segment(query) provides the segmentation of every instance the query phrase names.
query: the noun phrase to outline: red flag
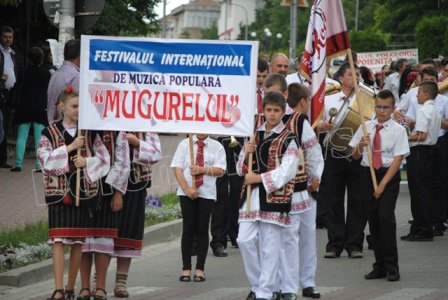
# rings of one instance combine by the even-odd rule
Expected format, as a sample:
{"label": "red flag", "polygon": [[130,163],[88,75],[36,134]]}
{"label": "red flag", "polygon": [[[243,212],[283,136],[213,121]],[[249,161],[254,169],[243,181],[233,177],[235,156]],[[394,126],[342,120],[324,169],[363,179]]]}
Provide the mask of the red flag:
{"label": "red flag", "polygon": [[350,47],[347,29],[341,0],[314,0],[311,12],[302,64],[301,65],[301,72],[311,83],[311,89],[312,95],[310,116],[311,124],[314,124],[315,120],[318,119],[324,105],[326,69],[326,58],[332,56],[340,55]]}

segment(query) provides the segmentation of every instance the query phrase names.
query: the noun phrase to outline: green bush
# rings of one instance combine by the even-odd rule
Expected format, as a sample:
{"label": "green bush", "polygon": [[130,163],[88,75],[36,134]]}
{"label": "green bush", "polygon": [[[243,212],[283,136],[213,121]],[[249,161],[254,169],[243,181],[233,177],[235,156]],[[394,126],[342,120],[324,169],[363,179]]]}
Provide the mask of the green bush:
{"label": "green bush", "polygon": [[415,33],[416,41],[416,45],[419,50],[419,59],[430,58],[434,58],[440,55],[447,55],[448,49],[448,16],[438,16],[436,17],[425,17],[420,20],[416,25]]}

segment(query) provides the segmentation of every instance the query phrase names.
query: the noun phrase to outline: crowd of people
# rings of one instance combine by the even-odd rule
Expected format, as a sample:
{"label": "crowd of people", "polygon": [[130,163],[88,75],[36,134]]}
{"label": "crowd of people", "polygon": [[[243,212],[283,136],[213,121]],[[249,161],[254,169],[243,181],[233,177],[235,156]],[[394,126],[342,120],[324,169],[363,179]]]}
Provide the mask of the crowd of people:
{"label": "crowd of people", "polygon": [[[363,277],[367,279],[387,278],[391,282],[400,279],[396,232],[395,209],[403,168],[407,171],[412,217],[409,234],[401,237],[403,241],[432,241],[446,230],[448,196],[446,191],[447,163],[448,98],[442,95],[437,83],[448,78],[448,58],[438,62],[428,58],[413,67],[402,57],[375,74],[365,66],[355,66],[354,74],[348,61],[326,79],[328,83],[336,81],[340,87],[335,93],[326,95],[321,120],[311,125],[307,117],[312,97],[308,80],[297,71],[300,59],[292,72],[289,58],[284,53],[276,53],[268,60],[258,59],[253,137],[247,140],[235,137],[216,137],[198,133],[180,142],[171,163],[178,186],[177,190],[183,218],[181,246],[182,268],[179,278],[181,282],[206,282],[205,265],[209,244],[215,257],[226,257],[228,241],[240,250],[250,288],[247,299],[296,299],[300,290],[303,297],[320,298],[315,281],[317,263],[316,227],[327,228],[328,239],[324,259],[338,259],[345,250],[351,259],[363,259],[364,231],[369,223],[370,240],[375,256],[372,270]],[[27,138],[32,124],[37,157],[35,169],[43,173],[45,196],[48,207],[49,243],[53,248],[53,268],[55,289],[50,299],[75,299],[75,282],[79,271],[82,284],[77,299],[107,299],[106,277],[111,258],[116,257],[117,266],[114,293],[116,297],[128,298],[127,280],[132,258],[141,256],[144,222],[144,208],[147,189],[151,183],[151,166],[162,158],[160,140],[156,133],[78,130],[80,40],[69,40],[64,46],[64,63],[56,70],[52,63],[51,52],[46,48],[32,47],[27,51],[28,65],[20,73],[12,47],[14,32],[9,26],[2,26],[0,32],[2,78],[0,82],[0,167],[16,172],[22,171]],[[343,148],[335,139],[339,121],[357,100],[356,81],[374,92],[365,104],[373,111],[370,119],[353,130]],[[12,116],[17,125],[16,158],[14,166],[7,164],[7,137],[12,131]],[[64,264],[64,246],[71,247],[67,283],[63,284]],[[193,273],[192,258],[195,254],[197,258]],[[209,240],[210,218],[212,240]]]}

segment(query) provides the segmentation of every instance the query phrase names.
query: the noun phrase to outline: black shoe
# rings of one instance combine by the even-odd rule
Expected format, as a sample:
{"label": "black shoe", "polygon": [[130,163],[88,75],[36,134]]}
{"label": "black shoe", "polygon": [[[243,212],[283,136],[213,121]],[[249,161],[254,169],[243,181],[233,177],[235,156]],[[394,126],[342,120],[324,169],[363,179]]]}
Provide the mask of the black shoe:
{"label": "black shoe", "polygon": [[279,292],[273,292],[272,300],[281,300],[282,298],[282,294]]}
{"label": "black shoe", "polygon": [[236,238],[230,238],[231,243],[232,247],[237,248],[239,248],[237,242]]}
{"label": "black shoe", "polygon": [[395,270],[387,272],[387,280],[390,281],[398,281],[400,280],[400,276],[398,270]]}
{"label": "black shoe", "polygon": [[12,167],[12,165],[7,164],[9,163],[3,162],[5,163],[0,163],[0,169],[2,168],[7,169],[11,169]]}
{"label": "black shoe", "polygon": [[374,249],[374,245],[373,238],[371,235],[366,235],[366,239],[368,246],[368,248],[369,250],[373,250]]}
{"label": "black shoe", "polygon": [[413,224],[414,220],[413,219],[409,219],[408,222],[408,224]]}
{"label": "black shoe", "polygon": [[330,259],[337,258],[341,255],[339,254],[334,251],[329,251],[325,253],[324,258],[328,258]]}
{"label": "black shoe", "polygon": [[433,233],[434,236],[443,236],[444,234],[443,230],[434,228]]}
{"label": "black shoe", "polygon": [[387,276],[387,272],[385,271],[383,271],[375,269],[369,273],[365,275],[364,274],[364,278],[368,280],[375,279],[385,278]]}
{"label": "black shoe", "polygon": [[432,241],[434,240],[433,237],[431,237],[420,235],[414,235],[410,234],[406,236],[403,236],[399,239],[406,241]]}
{"label": "black shoe", "polygon": [[282,293],[281,295],[281,299],[286,300],[297,300],[297,295],[293,293]]}
{"label": "black shoe", "polygon": [[302,296],[304,297],[311,298],[315,299],[320,298],[321,294],[320,293],[315,291],[314,287],[308,287],[303,289],[302,290]]}
{"label": "black shoe", "polygon": [[15,172],[21,172],[22,170],[22,168],[20,167],[16,167],[18,166],[15,167],[10,169],[10,171]]}
{"label": "black shoe", "polygon": [[217,248],[213,249],[213,252],[214,256],[219,257],[227,257],[228,255],[226,250],[223,246],[219,246],[217,247],[215,247]]}
{"label": "black shoe", "polygon": [[254,292],[251,291],[248,295],[245,300],[256,300],[256,296]]}

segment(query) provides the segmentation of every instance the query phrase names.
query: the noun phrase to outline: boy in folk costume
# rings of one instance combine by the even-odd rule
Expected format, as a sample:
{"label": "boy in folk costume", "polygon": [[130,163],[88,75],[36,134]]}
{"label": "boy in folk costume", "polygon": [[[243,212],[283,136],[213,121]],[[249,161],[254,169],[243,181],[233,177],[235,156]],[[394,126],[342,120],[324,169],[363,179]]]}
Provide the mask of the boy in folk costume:
{"label": "boy in folk costume", "polygon": [[[367,135],[364,137],[360,126],[349,144],[354,149],[353,154],[354,159],[358,159],[362,156],[361,166],[365,169],[363,174],[366,205],[368,209],[368,221],[374,244],[375,263],[371,272],[365,275],[365,279],[376,279],[386,277],[390,282],[399,280],[398,254],[396,236],[395,208],[400,186],[400,175],[399,168],[404,157],[408,156],[410,151],[405,128],[390,118],[395,106],[394,95],[388,90],[382,90],[376,95],[375,104],[376,119],[366,122]],[[374,189],[370,173],[368,154],[365,148],[368,144],[372,145],[372,159],[378,186]]]}
{"label": "boy in folk costume", "polygon": [[101,179],[100,196],[98,203],[94,206],[92,218],[93,222],[92,237],[87,239],[83,247],[83,252],[81,264],[81,282],[82,288],[78,299],[82,300],[86,300],[90,299],[90,277],[93,255],[95,260],[96,284],[93,294],[94,300],[100,300],[105,299],[107,294],[105,289],[107,269],[110,261],[110,257],[114,252],[114,240],[118,235],[118,211],[122,209],[123,204],[122,195],[126,192],[129,174],[130,174],[130,162],[129,145],[127,141],[125,132],[105,131],[100,131],[99,134],[108,151],[111,158],[111,167],[109,173]]}
{"label": "boy in folk costume", "polygon": [[[254,141],[247,142],[244,148],[240,153],[237,165],[237,171],[239,175],[245,174],[245,185],[252,185],[252,189],[250,201],[246,201],[246,192],[243,193],[243,204],[240,210],[239,222],[240,226],[237,240],[243,259],[246,274],[251,286],[251,292],[246,299],[271,299],[277,272],[280,252],[281,232],[283,227],[290,225],[290,219],[288,214],[291,208],[291,199],[294,189],[294,179],[299,161],[298,156],[298,148],[293,135],[285,129],[282,119],[286,106],[285,99],[279,92],[271,92],[266,94],[263,100],[263,110],[266,121],[257,131]],[[255,173],[247,173],[247,158],[251,152],[256,162]]]}
{"label": "boy in folk costume", "polygon": [[127,191],[123,198],[123,209],[118,213],[119,217],[119,230],[118,237],[114,241],[114,252],[113,256],[117,256],[117,264],[116,279],[114,291],[115,296],[121,298],[125,298],[129,296],[126,286],[131,260],[134,257],[140,257],[143,244],[143,240],[145,217],[145,201],[147,194],[147,190],[151,185],[151,165],[162,159],[161,146],[159,136],[155,133],[150,133],[136,132],[134,133],[127,133],[126,136],[130,148],[131,170],[128,182]]}
{"label": "boy in folk costume", "polygon": [[[89,236],[90,229],[90,204],[97,199],[99,186],[97,180],[108,173],[110,157],[100,137],[87,132],[82,136],[77,136],[78,110],[78,95],[70,85],[61,94],[58,99],[57,105],[64,118],[52,124],[43,131],[37,151],[37,156],[43,170],[46,202],[48,206],[49,238],[48,243],[53,245],[53,270],[55,282],[55,290],[50,299],[74,299],[74,287],[82,253],[81,248],[85,238]],[[64,245],[71,246],[70,263],[67,284],[64,291],[63,281],[64,265]],[[80,206],[76,206],[76,186],[77,168],[80,168],[80,187],[79,192]],[[81,149],[81,156],[77,156],[77,149]]]}

